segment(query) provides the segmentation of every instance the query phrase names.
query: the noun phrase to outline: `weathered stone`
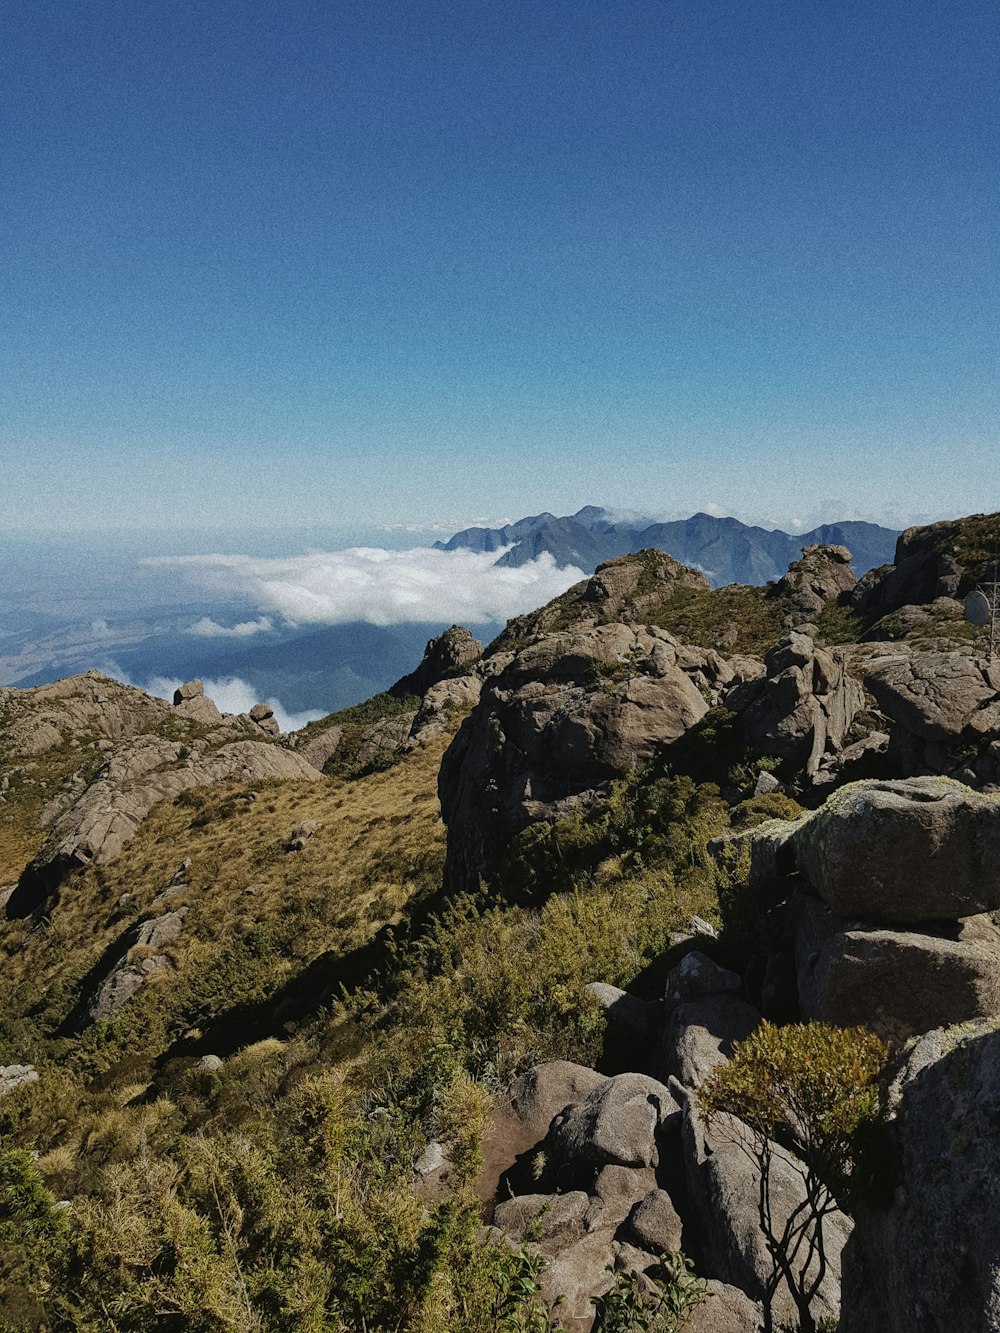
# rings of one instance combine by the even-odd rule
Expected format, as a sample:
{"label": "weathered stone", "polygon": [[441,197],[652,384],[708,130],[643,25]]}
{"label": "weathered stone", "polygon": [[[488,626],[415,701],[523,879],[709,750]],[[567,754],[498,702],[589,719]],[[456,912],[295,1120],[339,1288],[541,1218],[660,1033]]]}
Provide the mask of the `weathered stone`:
{"label": "weathered stone", "polygon": [[561,1298],[558,1308],[559,1322],[567,1333],[590,1333],[595,1319],[594,1299],[608,1290],[613,1281],[614,1241],[611,1231],[599,1231],[588,1234],[554,1254],[543,1268],[539,1278],[542,1294],[547,1302],[554,1303]]}
{"label": "weathered stone", "polygon": [[656,1174],[652,1167],[633,1168],[617,1165],[606,1165],[598,1171],[591,1190],[589,1207],[585,1219],[585,1226],[588,1231],[603,1227],[617,1228],[626,1218],[636,1204],[657,1187]]}
{"label": "weathered stone", "polygon": [[742,984],[740,977],[735,973],[718,965],[697,949],[687,954],[668,975],[665,990],[665,998],[668,1005],[711,995],[740,992]]}
{"label": "weathered stone", "polygon": [[468,629],[454,625],[440,635],[429,640],[425,649],[423,659],[415,671],[402,678],[392,687],[391,692],[398,696],[411,695],[421,697],[433,686],[450,677],[466,673],[482,657],[483,645],[473,637]]}
{"label": "weathered stone", "polygon": [[680,1249],[683,1225],[668,1193],[661,1189],[653,1189],[635,1205],[627,1220],[627,1231],[642,1249],[655,1255]]}
{"label": "weathered stone", "polygon": [[728,670],[716,653],[682,648],[666,631],[614,623],[579,627],[545,636],[520,648],[502,674],[487,680],[480,699],[445,755],[438,784],[443,816],[449,828],[447,880],[454,885],[494,872],[500,852],[531,821],[569,815],[573,805],[593,799],[604,784],[629,772],[639,771],[706,713],[712,694],[710,676],[720,680]]}
{"label": "weathered stone", "polygon": [[7,1066],[0,1066],[0,1097],[8,1094],[16,1089],[27,1085],[38,1080],[39,1076],[33,1065],[25,1065],[16,1064]]}
{"label": "weathered stone", "polygon": [[902,781],[852,783],[830,797],[822,808],[795,828],[791,839],[799,866],[830,907],[842,914],[880,921],[910,923],[938,919],[954,919],[1000,908],[1000,801],[943,778],[918,778]]}
{"label": "weathered stone", "polygon": [[706,1284],[706,1300],[692,1311],[684,1326],[684,1333],[758,1333],[763,1325],[762,1308],[738,1288],[711,1278]]}
{"label": "weathered stone", "polygon": [[827,605],[853,590],[857,581],[851,567],[851,553],[846,547],[835,545],[813,545],[802,548],[802,558],[791,565],[786,573],[778,580],[775,591],[789,605],[793,624],[818,617]]}
{"label": "weathered stone", "polygon": [[[762,1299],[774,1269],[759,1216],[760,1176],[753,1135],[738,1119],[719,1113],[707,1124],[693,1095],[683,1109],[684,1162],[690,1203],[697,1218],[704,1245],[703,1268],[705,1274],[740,1288],[756,1301]],[[778,1234],[805,1199],[804,1166],[778,1145],[770,1144],[769,1193],[772,1229]],[[837,1319],[840,1303],[840,1255],[851,1229],[850,1219],[836,1210],[825,1218],[823,1233],[827,1270],[811,1307],[815,1318]],[[774,1296],[773,1309],[776,1326],[783,1321],[797,1325],[797,1312],[783,1284]],[[818,1277],[818,1260],[805,1271]]]}
{"label": "weathered stone", "polygon": [[928,1033],[905,1055],[891,1092],[889,1136],[883,1159],[894,1164],[897,1186],[885,1208],[870,1203],[859,1208],[856,1229],[844,1252],[842,1333],[915,1333],[994,1333],[1000,1325],[1000,1212],[996,1164],[1000,1153],[997,1110],[1000,1105],[1000,1036],[995,1019],[976,1026]]}
{"label": "weathered stone", "polygon": [[206,1054],[200,1058],[195,1068],[200,1072],[207,1073],[214,1073],[218,1072],[222,1069],[224,1062],[220,1057],[214,1054]]}
{"label": "weathered stone", "polygon": [[496,1196],[498,1184],[524,1155],[541,1146],[555,1117],[566,1108],[584,1100],[590,1093],[604,1084],[606,1079],[591,1068],[566,1061],[552,1061],[536,1066],[514,1080],[506,1094],[495,1099],[489,1128],[483,1141],[483,1163],[476,1185],[477,1195],[487,1203]]}
{"label": "weathered stone", "polygon": [[745,1001],[730,994],[713,994],[680,1003],[670,1011],[664,1035],[664,1047],[667,1070],[688,1088],[698,1088],[714,1069],[731,1058],[735,1045],[750,1035],[760,1022],[760,1013]]}
{"label": "weathered stone", "polygon": [[587,985],[586,989],[601,1005],[606,1021],[603,1067],[607,1073],[611,1065],[613,1071],[643,1069],[648,1062],[655,1047],[661,1007],[654,1002],[645,1001],[607,983],[594,982]]}
{"label": "weathered stone", "polygon": [[670,1116],[676,1115],[678,1108],[669,1089],[650,1077],[638,1074],[621,1074],[606,1080],[579,1104],[570,1107],[553,1122],[546,1141],[547,1148],[556,1162],[595,1169],[611,1164],[632,1167],[657,1166],[659,1157],[657,1137]]}
{"label": "weathered stone", "polygon": [[146,954],[145,950],[163,950],[178,939],[183,929],[187,908],[182,908],[145,921],[130,928],[122,938],[118,950],[118,958],[104,978],[86,1001],[80,1026],[111,1018],[143,989],[152,977],[172,966],[169,958],[161,952]]}
{"label": "weathered stone", "polygon": [[[983,664],[960,652],[907,652],[894,657],[873,659],[864,676],[864,683],[886,715],[922,741],[955,741],[973,723],[979,711],[996,702],[998,693],[988,677]],[[992,729],[993,713],[978,728],[989,733]]]}
{"label": "weathered stone", "polygon": [[819,903],[803,905],[795,943],[800,1004],[803,1018],[847,1026],[865,1026],[889,1043],[901,1044],[911,1037],[945,1025],[960,1023],[1000,1013],[1000,953],[995,942],[957,941],[929,934],[862,927],[849,928]]}
{"label": "weathered stone", "polygon": [[840,648],[829,651],[817,647],[810,635],[794,629],[764,656],[765,675],[735,687],[725,697],[725,707],[739,714],[752,751],[758,755],[778,759],[788,768],[802,771],[811,779],[818,771],[825,756],[839,752],[855,717],[864,705],[863,684],[848,673],[845,653]]}
{"label": "weathered stone", "polygon": [[497,1205],[494,1214],[494,1223],[517,1240],[531,1239],[539,1241],[550,1252],[584,1235],[584,1218],[590,1203],[588,1195],[581,1191],[572,1191],[565,1194],[550,1195],[538,1194],[519,1196]]}

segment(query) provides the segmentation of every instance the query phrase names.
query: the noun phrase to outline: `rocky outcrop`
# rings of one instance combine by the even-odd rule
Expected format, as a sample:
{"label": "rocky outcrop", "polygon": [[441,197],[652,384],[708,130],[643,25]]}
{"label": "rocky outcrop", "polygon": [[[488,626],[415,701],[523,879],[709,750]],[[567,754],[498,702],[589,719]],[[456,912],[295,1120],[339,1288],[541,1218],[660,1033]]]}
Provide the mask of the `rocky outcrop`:
{"label": "rocky outcrop", "polygon": [[924,932],[880,929],[869,924],[846,922],[815,901],[804,900],[796,936],[796,971],[802,1017],[849,1027],[864,1026],[898,1047],[910,1038],[944,1024],[957,1024],[1000,1012],[1000,951],[995,940],[952,939]]}
{"label": "rocky outcrop", "polygon": [[955,597],[965,594],[985,572],[986,564],[1000,535],[1000,514],[974,516],[908,529],[898,537],[893,564],[872,570],[857,586],[853,600],[864,615],[875,618],[907,605],[928,603],[941,596]]}
{"label": "rocky outcrop", "polygon": [[853,722],[865,703],[863,685],[848,672],[844,650],[828,650],[818,647],[813,637],[803,629],[793,630],[764,656],[764,674],[731,690],[724,700],[726,708],[739,715],[753,755],[781,760],[784,771],[816,781],[822,767],[843,750]]}
{"label": "rocky outcrop", "polygon": [[216,726],[222,722],[222,715],[212,700],[205,695],[203,681],[195,679],[183,684],[175,690],[173,697],[173,705],[176,710],[196,722],[209,727]]}
{"label": "rocky outcrop", "polygon": [[904,1055],[891,1088],[888,1140],[880,1157],[891,1175],[883,1207],[872,1201],[859,1208],[856,1229],[844,1252],[842,1333],[867,1333],[874,1328],[890,1333],[995,1333],[1000,1317],[1000,1235],[996,1165],[1000,1151],[997,1110],[1000,1105],[1000,1032],[994,1020],[976,1026],[929,1033]]}
{"label": "rocky outcrop", "polygon": [[829,604],[837,602],[853,591],[857,581],[851,566],[851,553],[846,547],[837,545],[812,545],[803,548],[801,559],[793,563],[775,586],[774,592],[788,607],[786,623],[789,627],[816,620]]}
{"label": "rocky outcrop", "polygon": [[645,624],[656,611],[680,591],[708,592],[710,585],[704,574],[681,563],[659,550],[647,549],[632,555],[611,559],[598,566],[593,576],[575,585],[567,592],[533,613],[510,620],[503,632],[489,647],[489,656],[517,651],[530,641],[573,625],[582,628],[614,622],[638,625]]}
{"label": "rocky outcrop", "polygon": [[[684,1160],[689,1201],[699,1221],[702,1272],[739,1288],[755,1300],[762,1299],[773,1272],[773,1262],[760,1220],[760,1146],[748,1128],[733,1116],[719,1114],[706,1121],[693,1095],[683,1109]],[[799,1161],[777,1144],[769,1144],[768,1194],[772,1231],[779,1235],[791,1216],[806,1200],[805,1169]],[[840,1256],[851,1229],[850,1219],[836,1210],[826,1216],[822,1228],[827,1269],[812,1306],[814,1317],[836,1319],[840,1305]],[[797,1313],[787,1291],[781,1285],[773,1296],[774,1323],[797,1325]],[[819,1257],[815,1256],[806,1271],[813,1277],[819,1277]]]}
{"label": "rocky outcrop", "polygon": [[264,741],[235,741],[213,750],[207,740],[189,745],[143,736],[120,745],[68,809],[54,809],[47,843],[24,873],[6,908],[8,916],[24,915],[36,908],[68,874],[94,863],[106,863],[118,855],[153,808],[162,800],[174,798],[184,791],[233,779],[249,784],[269,780],[318,781],[322,775],[298,755]]}
{"label": "rocky outcrop", "polygon": [[17,1089],[28,1085],[38,1080],[39,1074],[33,1065],[14,1064],[6,1066],[0,1066],[0,1098]]}
{"label": "rocky outcrop", "polygon": [[429,640],[426,646],[423,658],[416,670],[397,681],[390,691],[393,695],[423,697],[432,687],[447,679],[468,674],[483,654],[483,645],[473,637],[468,629],[454,625],[440,635]]}
{"label": "rocky outcrop", "polygon": [[464,723],[443,761],[439,784],[443,816],[449,828],[447,877],[451,884],[468,883],[494,867],[510,839],[534,820],[556,817],[591,799],[607,781],[641,769],[706,713],[711,700],[733,676],[726,662],[713,651],[687,648],[663,630],[608,623],[542,635],[516,652],[499,675],[486,681],[479,704]]}
{"label": "rocky outcrop", "polygon": [[158,974],[172,968],[171,958],[163,951],[180,938],[188,908],[182,908],[143,922],[129,930],[110,952],[114,963],[86,1001],[79,1026],[84,1027],[96,1021],[110,1019]]}
{"label": "rocky outcrop", "polygon": [[797,864],[826,903],[835,911],[877,921],[903,923],[960,918],[1000,908],[1000,799],[975,792],[955,782],[938,778],[916,778],[905,781],[851,783],[829,798],[822,808],[796,828],[792,840]]}
{"label": "rocky outcrop", "polygon": [[170,706],[138,689],[123,685],[96,670],[47,685],[24,690],[0,690],[0,717],[3,723],[2,747],[10,757],[33,758],[65,744],[80,745],[103,741],[116,743],[153,730],[171,714]]}

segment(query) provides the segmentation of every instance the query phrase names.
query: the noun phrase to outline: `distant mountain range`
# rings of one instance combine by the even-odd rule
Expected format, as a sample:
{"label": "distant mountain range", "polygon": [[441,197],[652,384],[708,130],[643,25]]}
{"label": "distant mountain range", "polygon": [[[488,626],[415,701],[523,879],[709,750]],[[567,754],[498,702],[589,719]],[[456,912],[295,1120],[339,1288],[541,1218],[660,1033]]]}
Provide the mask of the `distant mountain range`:
{"label": "distant mountain range", "polygon": [[853,521],[826,524],[799,535],[744,524],[738,520],[699,513],[685,520],[658,522],[634,518],[622,521],[603,508],[588,505],[572,516],[536,515],[499,528],[469,528],[455,534],[449,541],[435,543],[436,548],[449,551],[464,549],[480,552],[505,551],[496,564],[516,568],[548,552],[560,567],[575,566],[589,574],[604,560],[654,546],[684,563],[702,569],[714,586],[736,583],[761,585],[781,576],[805,546],[820,543],[846,546],[852,552],[854,572],[860,577],[866,570],[892,561],[898,532],[872,523]]}

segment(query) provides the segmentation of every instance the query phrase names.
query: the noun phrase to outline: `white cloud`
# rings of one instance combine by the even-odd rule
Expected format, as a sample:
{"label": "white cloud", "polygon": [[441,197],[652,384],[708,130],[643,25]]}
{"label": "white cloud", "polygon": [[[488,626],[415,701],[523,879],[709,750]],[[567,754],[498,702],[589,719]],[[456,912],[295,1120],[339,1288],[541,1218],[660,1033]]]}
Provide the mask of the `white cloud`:
{"label": "white cloud", "polygon": [[356,548],[284,558],[266,558],[226,554],[148,558],[143,564],[177,567],[195,581],[231,595],[237,592],[254,602],[262,613],[278,614],[293,624],[331,624],[362,620],[380,626],[404,622],[500,622],[540,606],[585,576],[579,568],[559,568],[549,553],[518,568],[498,568],[495,561],[504,553],[447,552],[420,547],[398,551],[375,548]]}
{"label": "white cloud", "polygon": [[188,634],[203,637],[223,637],[244,638],[273,629],[273,622],[270,617],[262,616],[257,620],[238,623],[230,627],[225,627],[207,616],[202,618],[184,632]]}
{"label": "white cloud", "polygon": [[[289,713],[277,698],[260,699],[259,695],[247,681],[237,677],[227,677],[215,679],[203,679],[205,693],[223,713],[247,713],[257,702],[264,702],[271,708],[283,732],[294,731],[325,715],[322,710],[308,710],[298,713]],[[147,693],[172,702],[175,690],[184,682],[180,679],[157,676],[150,679],[141,686]]]}

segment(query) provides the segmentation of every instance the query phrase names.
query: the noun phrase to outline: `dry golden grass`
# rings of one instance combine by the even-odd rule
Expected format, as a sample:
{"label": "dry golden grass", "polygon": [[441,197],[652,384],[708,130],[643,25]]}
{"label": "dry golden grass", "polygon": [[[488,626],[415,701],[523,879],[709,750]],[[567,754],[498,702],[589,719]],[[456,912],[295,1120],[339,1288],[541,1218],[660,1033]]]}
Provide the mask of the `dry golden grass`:
{"label": "dry golden grass", "polygon": [[[70,1011],[80,980],[135,921],[187,906],[182,936],[166,950],[177,968],[160,973],[149,986],[176,988],[183,977],[216,970],[236,940],[264,938],[269,952],[266,988],[278,986],[322,952],[346,953],[367,943],[383,925],[395,920],[413,894],[439,884],[445,843],[436,790],[437,774],[447,735],[387,770],[352,781],[294,782],[260,785],[254,793],[234,783],[194,791],[156,807],[119,859],[66,880],[42,930],[25,922],[0,927],[4,954],[0,1002],[21,1012],[44,996],[51,1013],[41,1023],[51,1031]],[[300,852],[287,850],[291,829],[308,820],[319,827]],[[171,880],[183,860],[191,860],[181,891],[170,889]]]}

